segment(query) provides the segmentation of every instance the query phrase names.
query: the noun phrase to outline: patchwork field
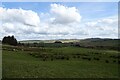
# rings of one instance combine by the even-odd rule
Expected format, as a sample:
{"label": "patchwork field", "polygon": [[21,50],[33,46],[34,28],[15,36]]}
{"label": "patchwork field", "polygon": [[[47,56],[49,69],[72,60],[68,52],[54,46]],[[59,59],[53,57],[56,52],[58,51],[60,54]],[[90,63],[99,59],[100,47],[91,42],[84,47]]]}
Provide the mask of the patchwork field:
{"label": "patchwork field", "polygon": [[3,48],[3,67],[2,65],[3,71],[3,78],[117,78],[119,77],[118,70],[118,66],[120,63],[119,56],[119,52],[114,50],[102,50],[92,49],[77,47],[70,47],[52,48],[33,47],[17,47],[4,45]]}

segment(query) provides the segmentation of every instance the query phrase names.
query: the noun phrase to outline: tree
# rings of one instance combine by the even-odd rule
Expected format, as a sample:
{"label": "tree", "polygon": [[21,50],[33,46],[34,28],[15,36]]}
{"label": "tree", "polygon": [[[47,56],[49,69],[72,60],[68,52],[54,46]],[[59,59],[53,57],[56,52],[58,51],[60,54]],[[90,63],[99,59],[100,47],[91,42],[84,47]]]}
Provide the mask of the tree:
{"label": "tree", "polygon": [[0,39],[0,45],[2,41]]}
{"label": "tree", "polygon": [[5,36],[2,41],[3,44],[7,44],[16,46],[17,45],[17,41],[15,37],[13,36]]}
{"label": "tree", "polygon": [[78,47],[82,47],[80,45],[80,43],[76,43],[78,42],[74,43],[74,46]]}
{"label": "tree", "polygon": [[57,40],[57,41],[54,42],[56,43],[62,43],[62,42]]}

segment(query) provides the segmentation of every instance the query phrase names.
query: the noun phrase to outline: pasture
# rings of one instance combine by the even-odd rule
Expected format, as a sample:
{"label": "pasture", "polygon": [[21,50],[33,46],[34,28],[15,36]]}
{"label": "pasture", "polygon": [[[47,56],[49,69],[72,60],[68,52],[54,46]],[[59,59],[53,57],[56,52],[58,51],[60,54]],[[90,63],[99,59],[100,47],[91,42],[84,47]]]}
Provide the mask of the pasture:
{"label": "pasture", "polygon": [[58,48],[48,47],[30,47],[18,46],[14,47],[14,46],[3,45],[3,50],[2,54],[3,60],[2,64],[3,64],[2,68],[3,73],[2,74],[3,78],[117,78],[119,77],[118,70],[118,65],[120,65],[120,60],[119,52],[114,50],[102,50],[85,48],[77,47],[62,47]]}

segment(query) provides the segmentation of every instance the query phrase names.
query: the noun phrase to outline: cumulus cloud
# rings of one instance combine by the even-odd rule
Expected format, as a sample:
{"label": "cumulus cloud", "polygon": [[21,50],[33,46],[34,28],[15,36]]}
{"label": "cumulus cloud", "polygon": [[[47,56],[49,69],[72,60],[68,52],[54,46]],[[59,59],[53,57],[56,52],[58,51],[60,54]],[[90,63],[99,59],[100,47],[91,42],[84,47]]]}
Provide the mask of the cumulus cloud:
{"label": "cumulus cloud", "polygon": [[25,10],[20,8],[18,9],[12,9],[0,7],[0,39],[5,36],[8,35],[14,35],[16,36],[18,40],[31,39],[68,39],[72,39],[96,37],[116,37],[117,33],[118,35],[117,20],[118,22],[117,17],[110,17],[94,20],[93,20],[86,22],[82,22],[80,12],[76,7],[68,7],[63,5],[57,4],[51,4],[50,7],[50,11],[46,13],[38,13],[31,10]]}
{"label": "cumulus cloud", "polygon": [[0,28],[1,28],[0,32],[1,32],[3,36],[6,35],[14,34],[15,35],[23,34],[23,35],[25,34],[26,36],[26,32],[28,34],[34,31],[35,31],[36,26],[37,27],[40,27],[40,18],[37,13],[31,10],[26,10],[19,8],[21,9],[9,9],[1,7],[0,8]]}
{"label": "cumulus cloud", "polygon": [[54,23],[66,24],[76,22],[80,22],[81,18],[81,16],[77,8],[73,7],[68,7],[58,4],[51,4],[51,10],[50,10],[53,15],[54,15],[54,19],[53,17],[52,20]]}
{"label": "cumulus cloud", "polygon": [[86,22],[86,26],[94,28],[96,28],[104,30],[111,29],[111,28],[114,29],[116,29],[114,28],[118,29],[116,28],[118,24],[118,20],[117,16],[113,16],[111,17],[107,17],[100,19],[94,21]]}
{"label": "cumulus cloud", "polygon": [[96,20],[88,22],[85,23],[85,24],[90,31],[90,34],[94,34],[94,36],[106,37],[117,38],[118,36],[118,20],[117,16],[111,16],[113,17],[108,17]]}
{"label": "cumulus cloud", "polygon": [[40,18],[39,18],[38,14],[30,10],[24,10],[20,8],[21,9],[8,9],[0,7],[0,14],[1,12],[0,16],[0,20],[1,18],[3,23],[12,22],[10,23],[14,22],[18,23],[16,22],[22,23],[26,25],[27,25],[31,26],[29,25],[34,26],[39,26],[40,22]]}

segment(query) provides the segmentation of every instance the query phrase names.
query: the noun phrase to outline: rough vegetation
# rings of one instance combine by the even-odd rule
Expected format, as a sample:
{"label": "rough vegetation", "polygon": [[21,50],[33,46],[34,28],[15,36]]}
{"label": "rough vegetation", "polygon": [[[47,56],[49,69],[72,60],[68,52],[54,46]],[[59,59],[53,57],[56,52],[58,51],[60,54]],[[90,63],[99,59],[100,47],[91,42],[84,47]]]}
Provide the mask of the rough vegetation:
{"label": "rough vegetation", "polygon": [[[57,41],[53,43],[20,43],[19,41],[17,45],[7,45],[10,43],[5,43],[2,45],[3,55],[3,68],[2,72],[3,78],[118,78],[119,76],[118,69],[118,65],[120,65],[120,57],[118,49],[118,45],[116,49],[114,46],[112,48],[104,47],[99,48],[94,45],[91,48],[90,44],[89,46],[84,46],[78,42],[63,43],[59,41],[60,42]],[[13,37],[12,37],[12,38],[16,39]],[[3,41],[4,43],[4,38]]]}
{"label": "rough vegetation", "polygon": [[120,64],[119,60],[118,51],[110,50],[100,50],[84,48],[75,47],[71,47],[51,48],[33,47],[13,46],[3,45],[3,77],[6,78],[12,77],[13,78],[36,78],[116,78],[119,76],[118,73],[118,64]]}

